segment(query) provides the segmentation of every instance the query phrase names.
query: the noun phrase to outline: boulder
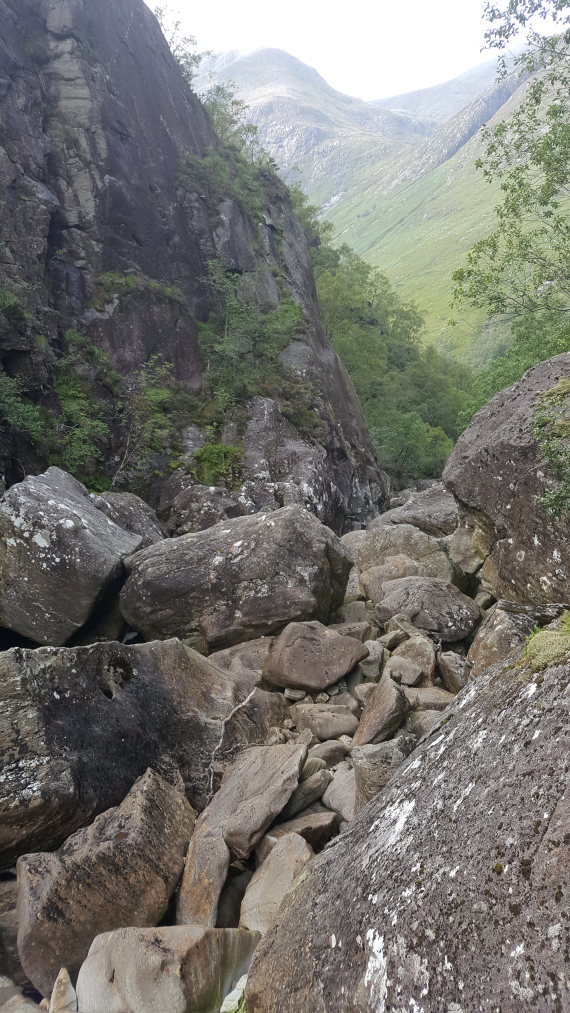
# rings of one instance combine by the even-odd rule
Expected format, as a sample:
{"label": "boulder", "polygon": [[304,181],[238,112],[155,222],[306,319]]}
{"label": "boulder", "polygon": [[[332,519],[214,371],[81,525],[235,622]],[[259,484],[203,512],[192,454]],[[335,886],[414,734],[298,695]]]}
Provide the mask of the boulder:
{"label": "boulder", "polygon": [[504,671],[504,665],[489,669],[461,693],[446,715],[446,724],[422,742],[384,790],[306,871],[302,886],[286,900],[278,927],[262,939],[251,968],[246,993],[248,1013],[296,1013],[300,1010],[343,1010],[346,996],[358,1013],[375,1013],[379,1010],[474,1011],[479,1009],[544,1013],[570,1008],[570,985],[567,972],[568,923],[564,916],[570,894],[570,841],[568,837],[570,758],[567,722],[569,667],[566,663],[537,673],[523,661]]}
{"label": "boulder", "polygon": [[418,575],[426,577],[434,577],[447,581],[452,581],[456,570],[450,560],[443,541],[426,534],[410,524],[384,525],[367,529],[366,535],[357,551],[357,562],[361,573],[375,567],[386,565],[389,558],[405,556],[418,564]]}
{"label": "boulder", "polygon": [[233,646],[210,654],[208,659],[219,668],[230,671],[240,671],[244,668],[253,672],[262,673],[267,656],[274,639],[270,637],[263,637]]}
{"label": "boulder", "polygon": [[414,636],[406,641],[395,649],[390,660],[391,662],[396,658],[406,659],[420,668],[423,681],[426,683],[431,683],[434,677],[436,664],[436,654],[435,647],[432,641],[423,636]]}
{"label": "boulder", "polygon": [[9,489],[0,502],[0,625],[40,644],[63,645],[87,622],[95,607],[122,575],[122,560],[141,546],[141,536],[126,532],[94,506],[85,487],[71,476],[53,466],[42,475],[29,477]]}
{"label": "boulder", "polygon": [[405,657],[391,656],[386,664],[384,668],[384,673],[396,682],[404,686],[417,686],[422,680],[423,675],[422,668],[411,660]]}
{"label": "boulder", "polygon": [[446,709],[455,699],[454,695],[446,690],[435,686],[430,686],[426,687],[405,687],[403,691],[409,703],[411,710],[424,710],[441,711]]}
{"label": "boulder", "polygon": [[314,852],[320,851],[336,832],[338,825],[337,815],[316,803],[294,818],[273,825],[259,844],[256,853],[259,861],[263,861],[273,846],[275,842],[285,835],[294,833],[305,839]]}
{"label": "boulder", "polygon": [[526,609],[517,609],[515,605],[506,607],[502,608],[500,603],[493,607],[486,616],[473,641],[467,657],[467,673],[470,679],[477,678],[486,668],[508,659],[515,653],[519,653],[522,646],[541,618],[540,610]]}
{"label": "boulder", "polygon": [[176,636],[190,638],[212,650],[279,631],[289,622],[317,619],[325,622],[342,603],[351,561],[336,535],[302,507],[290,506],[269,514],[259,514],[219,523],[206,531],[163,541],[129,557],[127,568],[129,575],[121,596],[123,614],[129,623],[147,638]]}
{"label": "boulder", "polygon": [[[452,651],[440,653],[437,663],[437,671],[446,689],[452,693],[457,694],[467,683],[469,673],[465,658]],[[479,635],[479,631],[477,632],[475,640]]]}
{"label": "boulder", "polygon": [[356,799],[355,771],[346,763],[342,763],[334,774],[333,779],[323,797],[323,804],[332,811],[336,812],[342,821],[349,822],[354,818]]}
{"label": "boulder", "polygon": [[264,665],[263,674],[265,681],[276,686],[318,691],[327,689],[353,669],[357,663],[367,657],[369,651],[360,641],[329,629],[318,622],[290,623],[273,642]]}
{"label": "boulder", "polygon": [[309,757],[315,757],[324,759],[327,767],[332,767],[343,760],[348,750],[345,744],[337,740],[326,740],[314,746],[309,751]]}
{"label": "boulder", "polygon": [[297,786],[301,770],[307,756],[307,746],[302,744],[290,743],[245,750],[225,773],[220,789],[199,819],[188,852],[178,899],[177,924],[215,926],[218,901],[228,870],[230,859],[247,859],[270,825],[283,809]]}
{"label": "boulder", "polygon": [[192,476],[180,469],[173,473],[162,485],[158,510],[161,519],[168,534],[174,537],[207,529],[222,521],[255,512],[255,505],[246,497],[232,493],[224,487],[199,485]]}
{"label": "boulder", "polygon": [[165,534],[153,509],[137,495],[126,492],[115,492],[112,491],[100,494],[91,494],[90,498],[94,505],[122,529],[136,535],[140,535],[142,540],[138,548],[142,549],[163,539]]}
{"label": "boulder", "polygon": [[438,710],[417,710],[410,713],[407,725],[415,736],[419,739],[428,734],[441,725],[442,721],[442,712]]}
{"label": "boulder", "polygon": [[30,982],[22,968],[17,949],[17,884],[15,872],[5,870],[0,880],[0,1002],[3,998],[1,980],[5,978],[13,982],[15,986],[25,987],[32,987]]}
{"label": "boulder", "polygon": [[404,721],[410,706],[402,689],[392,681],[388,673],[384,672],[368,699],[355,734],[354,734],[352,746],[360,746],[370,743],[378,743],[392,737]]}
{"label": "boulder", "polygon": [[156,928],[123,928],[96,937],[78,976],[77,987],[78,1008],[83,1013],[190,1013],[218,1011],[224,998],[247,969],[260,935],[244,929],[216,929],[191,926],[169,926]]}
{"label": "boulder", "polygon": [[72,835],[57,852],[26,855],[18,860],[18,949],[24,970],[36,988],[44,995],[50,995],[61,966],[65,966],[75,978],[95,936],[102,932],[129,925],[150,926],[159,923],[182,873],[185,853],[194,827],[194,815],[184,796],[182,781],[177,789],[149,769],[135,784],[121,805],[100,815],[91,826]]}
{"label": "boulder", "polygon": [[62,968],[59,973],[55,981],[50,998],[49,1009],[48,1013],[77,1013],[77,996],[66,968]]}
{"label": "boulder", "polygon": [[25,851],[58,847],[70,833],[89,822],[96,814],[121,803],[136,779],[150,766],[160,771],[168,757],[183,774],[191,804],[203,809],[214,787],[214,767],[223,764],[239,744],[265,741],[271,727],[281,724],[289,709],[280,693],[266,693],[237,680],[176,640],[139,645],[102,644],[81,648],[12,649],[0,655],[0,738],[3,750],[3,775],[0,781],[0,861],[7,865]]}
{"label": "boulder", "polygon": [[278,921],[281,905],[297,878],[314,855],[313,851],[305,839],[295,833],[290,833],[280,837],[261,866],[256,871],[247,889],[241,906],[240,927],[263,933],[272,928]]}
{"label": "boulder", "polygon": [[369,528],[374,528],[386,524],[410,524],[430,535],[440,537],[451,535],[457,527],[458,521],[458,512],[457,503],[453,495],[447,491],[442,483],[437,483],[426,490],[412,493],[404,504],[383,513],[368,524]]}
{"label": "boulder", "polygon": [[337,739],[342,735],[352,736],[358,725],[358,720],[349,708],[331,703],[323,703],[309,704],[301,703],[291,707],[292,717],[298,729],[310,729],[316,738],[322,741]]}
{"label": "boulder", "polygon": [[316,771],[301,781],[281,813],[281,818],[289,820],[322,798],[324,793],[328,787],[332,778],[331,772],[325,768]]}
{"label": "boulder", "polygon": [[441,580],[418,577],[409,577],[387,583],[384,587],[384,598],[376,607],[376,613],[380,621],[384,623],[397,613],[403,612],[411,619],[417,628],[429,631],[447,642],[454,642],[462,639],[471,634],[482,618],[482,612],[475,602],[452,585]]}
{"label": "boulder", "polygon": [[388,556],[383,564],[378,566],[373,566],[363,572],[361,576],[361,582],[367,598],[375,604],[382,599],[384,584],[392,580],[408,576],[415,576],[420,574],[421,570],[420,564],[407,556],[401,554],[396,556]]}
{"label": "boulder", "polygon": [[356,808],[357,812],[381,791],[385,788],[393,776],[395,771],[413,750],[417,742],[413,735],[402,733],[392,740],[380,743],[354,747],[351,751],[351,758],[355,774],[356,794]]}
{"label": "boulder", "polygon": [[[563,419],[567,416],[569,399],[570,353],[566,352],[534,367],[517,383],[498,394],[476,415],[468,429],[460,438],[444,472],[444,482],[460,502],[474,534],[480,530],[480,519],[484,518],[483,540],[480,576],[496,598],[505,598],[524,603],[570,600],[570,561],[566,548],[570,541],[570,516],[564,509],[557,518],[547,511],[543,498],[557,491],[559,484],[552,464],[546,458],[535,434],[540,395],[548,395]],[[553,439],[554,417],[546,402],[542,410],[546,420],[545,438]],[[548,421],[549,411],[551,420],[549,437]]]}

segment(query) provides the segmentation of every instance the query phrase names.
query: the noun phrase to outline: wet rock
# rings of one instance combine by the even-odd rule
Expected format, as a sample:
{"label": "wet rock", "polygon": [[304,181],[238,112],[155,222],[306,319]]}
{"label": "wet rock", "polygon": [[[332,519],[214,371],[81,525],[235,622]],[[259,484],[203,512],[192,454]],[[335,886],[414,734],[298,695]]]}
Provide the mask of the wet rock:
{"label": "wet rock", "polygon": [[294,883],[314,854],[305,839],[295,833],[288,833],[279,839],[263,863],[256,871],[246,891],[241,908],[240,927],[264,933],[279,921],[279,912],[283,901],[292,888]]}
{"label": "wet rock", "polygon": [[64,471],[51,467],[42,475],[30,477],[11,487],[0,502],[0,544],[1,554],[0,625],[40,644],[63,645],[86,623],[97,604],[122,574],[122,560],[141,545],[141,536],[125,532],[93,505],[86,488]]}
{"label": "wet rock", "polygon": [[215,649],[278,631],[289,622],[316,619],[326,621],[342,602],[351,561],[337,537],[303,508],[291,506],[270,514],[260,514],[220,523],[204,532],[166,540],[131,557],[128,562],[129,577],[121,595],[122,610],[126,619],[147,638],[166,638],[173,635],[196,638],[196,643]]}
{"label": "wet rock", "polygon": [[334,774],[333,779],[323,797],[323,804],[338,814],[342,821],[350,822],[354,818],[356,801],[356,793],[355,772],[348,764],[342,763]]}
{"label": "wet rock", "polygon": [[[558,486],[551,466],[544,458],[535,435],[534,424],[538,395],[554,389],[562,378],[566,383],[570,373],[570,353],[563,353],[534,367],[517,383],[498,394],[476,415],[468,429],[461,437],[445,469],[444,481],[463,506],[465,514],[478,531],[483,517],[488,539],[482,550],[484,561],[479,575],[496,598],[505,598],[522,602],[568,601],[570,594],[570,570],[565,549],[570,539],[570,523],[566,512],[556,519],[548,514],[542,502],[544,496]],[[559,403],[564,411],[568,397],[561,386]]]}
{"label": "wet rock", "polygon": [[222,765],[240,744],[265,741],[271,727],[281,724],[288,708],[281,694],[264,692],[237,680],[176,640],[137,645],[98,644],[91,647],[27,650],[15,648],[0,655],[0,738],[3,748],[3,775],[0,781],[0,858],[4,865],[26,851],[58,847],[68,835],[91,820],[98,813],[122,802],[133,783],[150,766],[159,771],[168,757],[182,773],[191,803],[202,809],[213,787],[213,764]]}
{"label": "wet rock", "polygon": [[466,659],[454,652],[444,652],[438,657],[437,667],[438,673],[445,687],[452,693],[457,694],[467,683],[469,674],[466,665]]}
{"label": "wet rock", "polygon": [[367,701],[356,732],[353,738],[352,746],[358,746],[380,742],[391,737],[404,722],[409,706],[408,702],[402,689],[393,682],[389,675],[385,672]]}
{"label": "wet rock", "polygon": [[539,673],[520,663],[508,671],[490,668],[462,692],[446,714],[446,724],[423,741],[384,790],[308,870],[301,889],[287,899],[278,928],[262,940],[251,969],[246,993],[249,1013],[296,1013],[301,1009],[342,1009],[342,994],[364,1013],[385,1009],[476,1010],[484,998],[488,1008],[512,1011],[528,1008],[541,1013],[570,1006],[566,953],[569,929],[561,914],[570,891],[570,845],[566,836],[570,766],[567,724],[560,720],[568,705],[569,666],[561,665]]}
{"label": "wet rock", "polygon": [[291,711],[294,722],[299,729],[310,729],[317,739],[324,741],[338,738],[342,735],[353,735],[358,725],[358,720],[349,708],[333,704],[308,704],[302,703],[292,706]]}
{"label": "wet rock", "polygon": [[142,549],[163,539],[165,534],[153,509],[139,497],[131,493],[110,491],[102,494],[91,494],[90,499],[96,507],[122,529],[136,535],[140,535],[142,540],[138,548]]}
{"label": "wet rock", "polygon": [[357,663],[367,657],[369,651],[361,642],[349,636],[343,636],[333,630],[328,629],[318,622],[292,623],[275,639],[266,659],[263,671],[265,681],[273,685],[313,691],[323,690],[335,683],[353,669]]}
{"label": "wet rock", "polygon": [[425,577],[434,577],[447,581],[453,580],[455,571],[447,553],[445,543],[438,539],[426,534],[410,524],[384,525],[366,530],[365,538],[357,551],[357,563],[361,572],[368,571],[372,567],[386,565],[389,558],[404,556],[416,562],[419,575]]}
{"label": "wet rock", "polygon": [[233,985],[246,971],[260,934],[241,929],[206,929],[193,926],[169,926],[156,928],[124,928],[96,937],[79,974],[77,985],[78,1006],[82,1013],[97,1013],[117,1011],[121,1013],[140,1013],[144,1010],[181,1012],[217,1010]]}
{"label": "wet rock", "polygon": [[415,747],[417,741],[413,735],[402,733],[391,741],[354,747],[351,751],[351,759],[354,767],[356,790],[356,813],[376,795],[383,790],[392,778],[396,770],[412,751]]}
{"label": "wet rock", "polygon": [[441,580],[418,577],[410,577],[384,584],[384,597],[380,604],[376,606],[376,613],[379,619],[383,623],[399,612],[404,612],[413,622],[416,627],[438,635],[446,642],[455,642],[468,636],[480,622],[482,615],[481,611],[474,601],[466,596],[455,587]]}
{"label": "wet rock", "polygon": [[225,773],[220,789],[199,818],[188,852],[178,899],[177,924],[215,926],[218,901],[228,870],[230,858],[246,860],[269,826],[283,809],[297,786],[301,770],[307,756],[307,746],[292,743],[245,750]]}
{"label": "wet rock", "polygon": [[91,826],[74,834],[58,851],[24,856],[18,860],[18,949],[23,968],[34,985],[43,995],[50,995],[61,966],[65,966],[75,978],[95,936],[125,925],[153,925],[159,922],[182,873],[185,853],[194,825],[194,815],[182,792],[182,781],[177,789],[149,770],[133,787],[121,805],[100,815]]}
{"label": "wet rock", "polygon": [[457,503],[453,495],[445,489],[442,483],[437,483],[426,490],[412,493],[405,503],[393,509],[388,510],[369,523],[369,527],[377,527],[384,524],[400,524],[405,523],[413,525],[429,535],[441,537],[452,534],[458,525],[458,512]]}

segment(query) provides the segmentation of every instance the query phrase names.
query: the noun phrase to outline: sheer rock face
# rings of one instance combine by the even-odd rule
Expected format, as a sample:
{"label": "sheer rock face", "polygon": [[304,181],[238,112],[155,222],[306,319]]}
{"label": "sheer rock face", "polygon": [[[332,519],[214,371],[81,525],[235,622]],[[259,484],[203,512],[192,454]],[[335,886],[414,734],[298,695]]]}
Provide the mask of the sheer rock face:
{"label": "sheer rock face", "polygon": [[0,782],[0,861],[5,865],[24,852],[59,846],[70,833],[89,822],[96,814],[121,803],[136,779],[150,766],[160,772],[173,763],[181,770],[191,804],[203,809],[213,788],[213,765],[228,759],[238,743],[263,742],[272,726],[280,724],[288,712],[282,695],[264,692],[221,670],[176,640],[127,647],[116,643],[73,649],[10,650],[0,656],[0,742],[4,759]]}
{"label": "sheer rock face", "polygon": [[389,786],[369,804],[345,834],[316,859],[282,910],[280,925],[265,937],[254,958],[246,996],[250,1013],[295,1013],[302,1008],[322,1013],[373,1013],[385,1009],[495,1011],[513,1013],[527,1007],[538,1013],[570,1007],[567,965],[570,936],[566,914],[570,892],[570,849],[568,831],[570,757],[568,723],[570,669],[565,665],[535,673],[526,665],[490,668],[460,694],[441,727],[435,729],[396,773]]}
{"label": "sheer rock face", "polygon": [[445,483],[459,501],[462,515],[459,527],[452,540],[452,554],[458,559],[471,561],[471,569],[479,568],[479,575],[495,596],[525,603],[536,602],[568,601],[570,597],[570,564],[567,548],[570,541],[570,526],[567,515],[554,519],[540,504],[540,498],[556,486],[550,467],[543,457],[533,431],[533,424],[537,395],[554,387],[560,379],[570,377],[570,353],[564,353],[534,367],[519,382],[495,396],[478,414],[460,439],[444,473]]}
{"label": "sheer rock face", "polygon": [[291,621],[317,619],[326,622],[342,602],[351,564],[348,554],[335,534],[299,505],[280,510],[221,522],[206,531],[166,540],[132,556],[127,563],[129,576],[121,594],[121,608],[126,619],[147,638],[191,637],[198,646],[215,650],[278,631]]}
{"label": "sheer rock face", "polygon": [[[39,349],[34,335],[41,332],[52,346],[69,327],[84,332],[123,374],[134,371],[157,352],[173,363],[177,378],[196,391],[202,387],[202,367],[196,321],[206,319],[214,303],[205,281],[208,261],[217,258],[242,277],[244,288],[265,305],[277,305],[282,295],[293,298],[302,310],[302,325],[294,343],[282,353],[284,360],[317,387],[316,411],[325,425],[322,439],[305,438],[269,399],[257,399],[248,407],[245,438],[246,478],[254,481],[256,501],[271,498],[276,487],[285,480],[302,489],[305,501],[338,530],[371,516],[388,502],[388,480],[379,470],[350,379],[324,335],[319,321],[308,243],[282,187],[269,188],[265,215],[254,223],[231,194],[208,198],[200,181],[181,184],[181,161],[188,155],[199,158],[218,144],[203,107],[184,81],[150,9],[139,0],[0,0],[3,42],[0,52],[0,223],[0,268],[3,276],[24,291],[27,307],[36,318],[33,328],[22,321],[0,324],[0,362],[21,375],[38,394],[48,383],[47,356]],[[35,454],[22,438],[12,437],[0,445],[0,463],[10,484],[21,477],[20,458],[29,472]],[[143,282],[128,291],[120,284],[129,273]],[[267,432],[267,416],[276,435]],[[144,279],[160,283],[153,290]],[[282,294],[274,275],[283,279]]]}

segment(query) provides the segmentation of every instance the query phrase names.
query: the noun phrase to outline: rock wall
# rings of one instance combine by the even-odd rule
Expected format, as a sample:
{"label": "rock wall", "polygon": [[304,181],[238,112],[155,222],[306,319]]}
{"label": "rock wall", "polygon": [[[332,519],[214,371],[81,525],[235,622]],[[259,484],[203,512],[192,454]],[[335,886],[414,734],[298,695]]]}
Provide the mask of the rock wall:
{"label": "rock wall", "polygon": [[[370,516],[387,501],[387,480],[379,470],[349,377],[321,331],[307,242],[283,188],[275,185],[262,216],[252,225],[236,195],[219,193],[213,205],[200,187],[181,186],[181,160],[187,155],[200,157],[218,145],[204,109],[184,81],[151,11],[139,0],[0,0],[2,30],[0,61],[0,281],[19,294],[31,317],[0,321],[0,361],[9,375],[21,375],[38,400],[51,407],[50,364],[60,352],[66,328],[78,329],[124,373],[135,370],[158,352],[173,363],[177,377],[195,391],[202,387],[203,369],[196,326],[212,310],[212,295],[204,281],[207,262],[215,257],[243,278],[244,288],[265,305],[277,305],[283,294],[294,299],[302,311],[302,326],[294,344],[282,354],[286,363],[314,383],[319,393],[314,408],[326,427],[319,441],[287,432],[289,479],[303,489],[306,503],[337,529]],[[282,481],[283,453],[258,435],[246,443],[247,476],[269,484]],[[3,469],[9,484],[34,468],[34,455],[15,433],[2,446]],[[99,279],[109,273],[121,279],[134,274],[141,284],[126,292],[119,283],[102,294]],[[254,429],[259,406],[251,408]],[[280,293],[274,275],[283,279]]]}

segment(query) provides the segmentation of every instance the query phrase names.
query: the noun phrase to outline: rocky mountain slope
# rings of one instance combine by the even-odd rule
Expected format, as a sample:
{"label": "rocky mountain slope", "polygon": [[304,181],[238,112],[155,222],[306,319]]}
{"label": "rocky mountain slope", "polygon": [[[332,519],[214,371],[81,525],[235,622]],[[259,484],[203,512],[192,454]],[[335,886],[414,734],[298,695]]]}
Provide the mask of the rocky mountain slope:
{"label": "rocky mountain slope", "polygon": [[[113,408],[129,395],[129,384],[116,395],[122,377],[140,377],[146,363],[160,360],[172,364],[173,378],[195,396],[185,421],[196,425],[178,436],[183,457],[211,441],[207,428],[214,429],[216,445],[237,447],[244,487],[234,508],[239,512],[300,497],[340,531],[350,518],[371,515],[386,498],[386,481],[379,472],[350,381],[320,328],[306,238],[293,214],[284,186],[270,171],[250,172],[248,201],[235,182],[243,167],[232,153],[221,150],[202,106],[186,85],[151,12],[141,0],[123,0],[96,10],[88,3],[2,0],[1,102],[1,362],[4,373],[2,460],[7,483],[51,459],[44,438],[50,419],[55,419],[55,444],[68,446],[70,457],[85,456],[86,418],[96,419],[93,455],[117,464],[129,454],[130,427],[117,423]],[[273,336],[274,348],[264,347],[266,381],[243,380],[244,393],[228,394],[211,377],[211,354],[223,357],[223,334],[215,338],[221,295],[212,282],[211,263],[218,264],[219,286],[238,279],[240,306],[255,306],[260,328]],[[34,421],[36,440],[28,439],[10,397],[20,391],[45,413]],[[234,387],[247,370],[248,358],[242,354],[231,370]],[[260,354],[249,352],[252,372]],[[205,350],[202,332],[215,348]]]}
{"label": "rocky mountain slope", "polygon": [[377,1011],[384,1004],[413,1004],[426,1013],[446,1007],[519,1010],[522,1000],[537,1010],[566,1009],[568,866],[564,839],[568,753],[563,715],[570,654],[570,612],[551,598],[569,599],[567,519],[552,520],[543,497],[560,489],[560,478],[531,431],[536,411],[568,412],[569,353],[538,366],[481,412],[460,443],[441,483],[405,492],[367,526],[339,538],[301,505],[212,523],[200,531],[166,538],[149,505],[126,493],[94,495],[58,468],[16,484],[0,499],[2,540],[0,607],[5,639],[26,636],[25,644],[0,651],[2,777],[0,781],[0,1000],[2,1013],[48,1010],[52,1013],[152,1013],[160,1009],[222,1013]]}
{"label": "rocky mountain slope", "polygon": [[[493,60],[435,89],[366,104],[334,92],[308,67],[278,51],[266,50],[245,57],[224,55],[211,61],[209,67],[222,80],[234,80],[238,93],[252,109],[252,120],[259,128],[260,138],[286,175],[297,180],[335,227],[337,242],[347,242],[371,263],[381,268],[404,296],[415,299],[426,314],[426,335],[436,346],[478,366],[499,348],[503,335],[488,327],[481,313],[466,311],[455,328],[449,328],[453,273],[472,244],[489,231],[498,191],[486,184],[475,165],[483,150],[478,132],[484,123],[508,116],[520,98],[520,81],[512,75],[498,84]],[[358,110],[360,119],[370,121],[370,110],[396,117],[364,132],[346,123],[345,108]],[[200,77],[200,86],[206,87],[207,75]]]}

